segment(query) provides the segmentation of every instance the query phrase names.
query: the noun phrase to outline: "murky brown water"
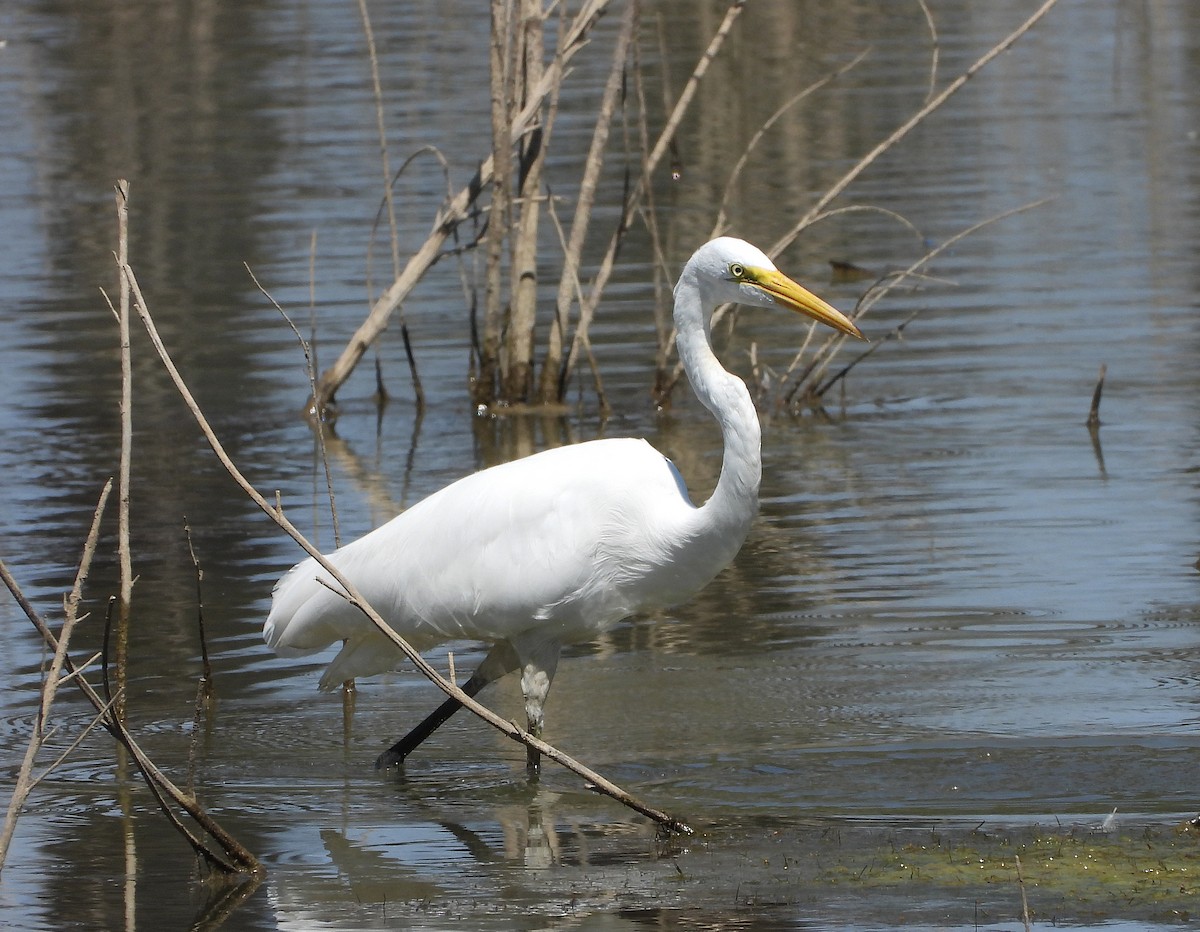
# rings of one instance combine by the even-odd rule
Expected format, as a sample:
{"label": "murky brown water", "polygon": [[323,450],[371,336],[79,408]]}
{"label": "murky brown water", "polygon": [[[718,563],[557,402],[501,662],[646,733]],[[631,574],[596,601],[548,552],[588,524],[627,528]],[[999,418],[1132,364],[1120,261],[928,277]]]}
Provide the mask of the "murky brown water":
{"label": "murky brown water", "polygon": [[[1196,259],[1200,244],[1200,6],[1066,3],[855,184],[840,201],[899,212],[920,236],[879,211],[842,214],[813,227],[780,263],[844,308],[863,285],[829,282],[829,258],[894,269],[975,222],[1047,195],[1055,200],[968,237],[936,261],[933,280],[885,300],[867,326],[878,337],[917,310],[916,321],[855,371],[825,417],[768,420],[762,516],[737,563],[697,600],[668,617],[635,620],[564,658],[548,708],[548,739],[700,829],[698,839],[662,846],[649,827],[552,770],[537,790],[524,783],[521,750],[465,718],[447,727],[396,782],[370,769],[376,752],[439,699],[415,673],[364,682],[348,726],[339,698],[316,694],[318,663],[275,659],[259,640],[272,582],[297,556],[235,490],[206,451],[143,342],[138,340],[134,509],[138,608],[129,709],[135,732],[162,767],[184,773],[198,664],[193,572],[181,530],[186,514],[205,573],[205,608],[220,700],[198,743],[200,796],[267,865],[267,881],[231,916],[229,928],[515,928],[1012,926],[1021,902],[1012,884],[862,884],[890,852],[944,837],[966,845],[980,822],[1003,838],[1043,825],[1086,835],[1115,807],[1129,837],[1161,833],[1196,811],[1200,748],[1200,381]],[[363,314],[365,258],[379,193],[374,121],[359,22],[351,5],[71,4],[15,0],[0,17],[0,303],[1,555],[47,614],[68,586],[93,504],[118,455],[116,332],[96,286],[112,286],[112,181],[133,182],[133,262],[174,355],[239,464],[332,542],[310,430],[296,415],[306,380],[293,337],[247,279],[242,262],[304,320],[313,230],[322,359],[336,351]],[[792,93],[870,46],[866,62],[786,117],[756,150],[732,204],[734,230],[769,245],[854,161],[918,107],[928,91],[930,43],[918,4],[758,1],[714,66],[680,144],[684,176],[656,192],[675,264],[708,234],[727,171],[747,138]],[[552,438],[644,435],[670,454],[702,496],[720,468],[716,432],[685,391],[667,416],[649,404],[653,333],[645,239],[635,235],[592,335],[616,415],[601,425],[586,387],[581,413],[564,424],[477,421],[465,397],[466,333],[457,271],[440,265],[406,305],[430,407],[415,421],[398,336],[389,332],[380,353],[395,401],[377,416],[366,369],[345,388],[333,463],[343,530],[355,535],[463,473]],[[139,787],[116,778],[108,739],[94,737],[32,796],[0,888],[8,928],[186,928],[206,913],[190,855]],[[471,4],[425,3],[374,10],[395,153],[436,143],[464,180],[486,140],[485,20]],[[11,781],[32,725],[42,653],[27,620],[0,600],[2,772]],[[935,2],[943,84],[1033,11],[1032,2]],[[568,190],[608,52],[600,42],[563,103],[551,181]],[[1032,888],[1031,907],[1072,923],[1177,920],[1177,903],[1052,896]],[[745,374],[751,344],[767,367],[785,368],[799,339],[792,322],[754,311],[722,342],[723,359]],[[721,15],[666,1],[647,10],[670,26],[670,74],[676,88]],[[434,162],[420,161],[400,185],[405,245],[422,240],[444,183]],[[1082,425],[1100,364],[1109,366],[1098,446]],[[106,545],[89,591],[98,609],[114,585],[114,558]],[[87,721],[83,706],[67,693],[57,714],[68,732]],[[515,683],[487,694],[495,707],[517,714]],[[478,654],[460,644],[460,669]]]}

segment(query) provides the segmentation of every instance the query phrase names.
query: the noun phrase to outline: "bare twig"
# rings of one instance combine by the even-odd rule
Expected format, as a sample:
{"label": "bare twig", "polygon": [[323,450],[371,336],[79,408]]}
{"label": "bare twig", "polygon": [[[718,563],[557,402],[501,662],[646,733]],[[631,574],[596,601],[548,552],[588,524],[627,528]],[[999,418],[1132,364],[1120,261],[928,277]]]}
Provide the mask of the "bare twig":
{"label": "bare twig", "polygon": [[[316,413],[323,411],[339,388],[349,376],[366,350],[384,329],[391,315],[429,268],[440,258],[444,244],[459,223],[468,218],[470,209],[479,195],[491,182],[494,168],[493,159],[489,154],[469,183],[454,196],[438,214],[432,231],[424,243],[409,259],[394,282],[374,303],[370,313],[352,337],[334,365],[321,375],[309,410]],[[592,26],[608,5],[609,0],[586,0],[571,22],[559,52],[550,64],[513,123],[512,139],[517,142],[527,131],[539,114],[543,102],[564,73],[568,63],[585,44]]]}
{"label": "bare twig", "polygon": [[[243,263],[254,284],[278,312],[293,332],[299,343],[305,358],[306,374],[311,388],[315,393],[316,379],[314,364],[315,357],[313,347],[304,338],[296,325],[288,314],[260,282],[248,263]],[[313,419],[320,454],[324,469],[334,534],[335,547],[340,547],[340,530],[331,470],[327,453],[323,419]]]}
{"label": "bare twig", "polygon": [[1106,373],[1107,369],[1106,364],[1101,364],[1099,375],[1092,397],[1089,413],[1086,422],[1086,426],[1090,429],[1094,430],[1100,426],[1101,422],[1099,414],[1102,393],[1106,377]]}
{"label": "bare twig", "polygon": [[[37,782],[32,775],[35,760],[47,737],[46,728],[58,687],[65,681],[61,676],[63,668],[72,671],[67,651],[70,638],[79,619],[78,612],[84,582],[88,575],[99,537],[100,520],[113,485],[111,478],[103,488],[98,501],[71,592],[64,601],[64,617],[50,667],[44,676],[36,721],[9,802],[3,827],[0,831],[0,871],[3,868],[19,815],[29,794]],[[61,762],[61,757],[46,772]]]}
{"label": "bare twig", "polygon": [[[393,181],[389,166],[388,149],[382,91],[375,40],[366,0],[357,0],[367,44],[372,78],[373,97],[375,105],[377,129],[379,137],[381,165],[384,183],[384,199],[389,226],[393,279],[400,274],[399,240],[394,201]],[[421,410],[424,406],[424,394],[413,351],[410,336],[402,307],[397,305],[401,332],[412,381],[416,405]],[[380,386],[377,396],[380,404],[386,401],[386,391],[382,390],[382,381],[378,379]]]}
{"label": "bare twig", "polygon": [[775,256],[791,245],[803,230],[807,228],[825,209],[827,205],[837,197],[860,175],[882,155],[894,146],[932,113],[938,109],[984,67],[1012,46],[1040,21],[1056,4],[1059,0],[1047,0],[1019,26],[977,60],[939,93],[932,97],[913,115],[866,154],[813,205],[792,228],[774,243],[767,254]]}
{"label": "bare twig", "polygon": [[[965,238],[992,224],[1049,203],[1053,198],[1047,197],[999,213],[978,222],[958,232],[927,252],[904,270],[887,275],[866,293],[851,316],[856,321],[861,319],[884,297],[900,284],[926,266],[945,251]],[[810,387],[819,384],[837,352],[844,341],[838,334],[827,338],[807,367],[785,395],[789,404],[799,391],[809,391]]]}
{"label": "bare twig", "polygon": [[691,834],[691,828],[663,812],[647,806],[610,781],[477,702],[453,683],[447,680],[376,612],[351,582],[287,519],[278,505],[273,505],[254,488],[229,457],[180,374],[161,339],[131,267],[126,265],[123,270],[129,281],[136,309],[163,364],[213,452],[234,481],[260,509],[297,542],[343,590],[343,596],[369,619],[383,635],[397,647],[417,669],[446,694],[513,740],[530,747],[576,773],[598,790],[652,819],[668,830]]}
{"label": "bare twig", "polygon": [[564,250],[564,260],[540,378],[538,400],[542,405],[562,400],[563,392],[560,383],[563,347],[571,304],[576,300],[582,305],[579,283],[579,272],[582,255],[617,100],[621,90],[624,65],[628,58],[637,12],[637,4],[631,1],[627,6],[613,54],[612,63],[601,101],[586,161],[569,233]]}
{"label": "bare twig", "polygon": [[1031,932],[1032,928],[1028,901],[1026,891],[1026,886],[1019,855],[1014,855],[1018,883],[1021,897],[1022,909],[1021,916],[1025,932]]}
{"label": "bare twig", "polygon": [[559,378],[560,392],[564,389],[578,354],[588,336],[588,326],[615,266],[615,260],[626,231],[635,215],[650,178],[669,147],[690,104],[698,90],[700,83],[744,8],[746,0],[734,0],[727,9],[726,14],[696,65],[654,146],[643,165],[642,174],[627,196],[621,218],[597,270],[587,300],[581,308],[579,324]]}
{"label": "bare twig", "polygon": [[[261,868],[256,858],[205,811],[193,796],[184,792],[166,777],[144,753],[120,720],[110,713],[103,716],[100,723],[129,753],[165,814],[175,824],[194,849],[209,865],[227,873],[258,874]],[[26,597],[4,562],[0,558],[0,578],[48,646],[57,653],[60,642],[49,626]],[[65,652],[63,667],[97,712],[104,712],[109,704],[96,691]],[[218,851],[181,823],[168,803],[178,806],[220,847]]]}
{"label": "bare twig", "polygon": [[[121,427],[120,457],[117,483],[118,503],[118,551],[120,578],[116,664],[118,684],[124,685],[127,669],[127,651],[133,582],[130,536],[130,478],[132,447],[132,371],[130,341],[130,317],[129,288],[122,275],[119,287],[119,325],[121,380],[121,397],[119,408]],[[130,189],[128,180],[120,179],[116,185],[116,200],[118,224],[117,267],[128,262],[128,205]],[[125,712],[124,690],[122,687],[113,715],[123,720]]]}

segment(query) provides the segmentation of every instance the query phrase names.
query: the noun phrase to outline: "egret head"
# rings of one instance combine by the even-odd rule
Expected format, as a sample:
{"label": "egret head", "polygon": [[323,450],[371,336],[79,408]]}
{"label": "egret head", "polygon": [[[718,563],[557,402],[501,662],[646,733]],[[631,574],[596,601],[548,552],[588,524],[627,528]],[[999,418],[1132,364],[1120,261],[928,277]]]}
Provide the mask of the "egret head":
{"label": "egret head", "polygon": [[859,329],[848,317],[779,271],[771,260],[758,248],[740,239],[729,237],[720,237],[707,243],[693,254],[685,270],[693,273],[699,285],[713,304],[730,302],[763,307],[781,306],[805,315],[843,333],[863,338]]}

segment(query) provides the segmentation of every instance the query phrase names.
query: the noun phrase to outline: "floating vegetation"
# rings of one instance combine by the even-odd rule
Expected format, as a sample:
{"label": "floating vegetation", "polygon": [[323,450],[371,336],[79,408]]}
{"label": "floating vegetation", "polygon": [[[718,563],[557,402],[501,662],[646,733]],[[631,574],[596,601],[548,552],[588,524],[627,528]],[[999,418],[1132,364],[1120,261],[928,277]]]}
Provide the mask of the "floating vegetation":
{"label": "floating vegetation", "polygon": [[869,852],[859,849],[857,866],[850,860],[825,868],[821,880],[838,884],[852,884],[872,889],[914,892],[913,885],[936,889],[957,900],[968,888],[998,886],[1010,888],[1013,901],[1020,902],[1019,886],[1023,885],[1031,916],[1132,913],[1187,920],[1195,910],[1200,889],[1200,830],[1194,821],[1175,826],[1162,824],[1109,832],[1095,829],[1034,826],[994,831],[982,827],[966,832],[927,832],[920,841],[907,831],[903,838],[893,836],[888,846]]}

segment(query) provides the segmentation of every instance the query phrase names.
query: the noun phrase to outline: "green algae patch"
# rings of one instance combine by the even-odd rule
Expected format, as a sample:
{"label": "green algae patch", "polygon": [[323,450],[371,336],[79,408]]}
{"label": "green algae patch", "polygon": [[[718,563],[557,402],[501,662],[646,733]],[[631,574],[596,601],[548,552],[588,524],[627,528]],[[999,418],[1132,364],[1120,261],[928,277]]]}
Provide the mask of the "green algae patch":
{"label": "green algae patch", "polygon": [[909,833],[892,837],[887,846],[868,852],[860,851],[857,863],[847,860],[826,868],[819,880],[877,890],[927,889],[949,894],[982,888],[1007,887],[1014,897],[1026,896],[1031,915],[1073,913],[1083,910],[1094,913],[1127,912],[1187,919],[1197,909],[1200,890],[1200,830],[1190,821],[1177,826],[1159,825],[1124,831],[1050,830],[1036,826],[995,831],[931,832],[918,840]]}

